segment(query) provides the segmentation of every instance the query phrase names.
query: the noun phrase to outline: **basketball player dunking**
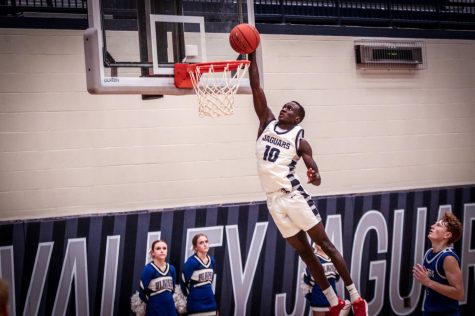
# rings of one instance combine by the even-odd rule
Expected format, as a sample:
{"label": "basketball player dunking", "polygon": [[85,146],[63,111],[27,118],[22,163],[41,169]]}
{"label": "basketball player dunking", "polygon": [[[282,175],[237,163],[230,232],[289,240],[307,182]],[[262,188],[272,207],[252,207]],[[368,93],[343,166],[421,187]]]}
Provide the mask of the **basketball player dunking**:
{"label": "basketball player dunking", "polygon": [[321,218],[313,201],[303,188],[295,172],[297,162],[302,157],[307,169],[308,183],[320,186],[321,180],[316,163],[312,156],[312,149],[310,145],[303,137],[304,131],[298,124],[304,119],[305,113],[304,109],[297,101],[291,101],[285,104],[281,110],[277,120],[268,105],[265,94],[260,85],[259,73],[256,61],[256,52],[248,55],[251,62],[249,70],[250,81],[253,97],[254,108],[259,120],[256,155],[258,164],[258,172],[262,186],[267,196],[267,206],[272,217],[282,235],[297,252],[310,270],[316,282],[322,290],[330,304],[330,315],[338,315],[345,306],[345,301],[338,297],[326,278],[322,265],[315,256],[307,238],[307,234],[317,243],[332,260],[342,279],[349,293],[354,315],[358,316],[367,315],[367,303],[360,295],[351,278],[343,258],[326,234]]}

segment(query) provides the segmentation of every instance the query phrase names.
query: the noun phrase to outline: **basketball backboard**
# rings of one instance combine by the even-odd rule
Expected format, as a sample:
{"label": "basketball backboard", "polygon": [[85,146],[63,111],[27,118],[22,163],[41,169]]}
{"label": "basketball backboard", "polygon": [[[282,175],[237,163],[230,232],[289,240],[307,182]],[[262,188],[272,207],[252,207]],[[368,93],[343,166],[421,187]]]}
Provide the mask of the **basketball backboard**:
{"label": "basketball backboard", "polygon": [[[193,0],[150,0],[140,1],[128,0],[118,1],[106,0],[102,1],[88,0],[89,27],[84,34],[85,60],[88,91],[93,94],[130,94],[153,95],[181,95],[194,93],[193,89],[181,89],[176,87],[174,81],[174,64],[179,63],[191,63],[232,60],[246,58],[233,51],[229,44],[228,38],[230,30],[236,25],[242,23],[254,24],[254,15],[253,0],[223,0],[219,1]],[[249,79],[245,77],[241,82],[238,93],[250,93]],[[259,65],[262,69],[260,47],[257,52]]]}

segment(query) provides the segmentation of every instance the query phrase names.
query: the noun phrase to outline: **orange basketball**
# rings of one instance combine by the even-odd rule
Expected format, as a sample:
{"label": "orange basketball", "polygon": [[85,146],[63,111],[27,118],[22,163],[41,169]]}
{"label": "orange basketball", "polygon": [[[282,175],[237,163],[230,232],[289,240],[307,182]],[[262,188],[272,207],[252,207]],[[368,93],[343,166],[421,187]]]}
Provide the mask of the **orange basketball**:
{"label": "orange basketball", "polygon": [[232,48],[237,52],[241,54],[247,54],[251,53],[256,50],[259,44],[260,40],[260,35],[256,28],[249,24],[243,23],[245,24],[240,24],[234,27],[231,31],[229,37],[229,41]]}

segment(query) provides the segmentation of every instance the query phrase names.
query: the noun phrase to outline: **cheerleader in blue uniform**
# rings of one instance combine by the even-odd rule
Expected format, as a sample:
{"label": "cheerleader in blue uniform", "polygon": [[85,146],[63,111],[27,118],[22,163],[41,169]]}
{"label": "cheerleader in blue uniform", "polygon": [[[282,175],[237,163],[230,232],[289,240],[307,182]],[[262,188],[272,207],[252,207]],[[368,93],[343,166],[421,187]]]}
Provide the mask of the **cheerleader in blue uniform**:
{"label": "cheerleader in blue uniform", "polygon": [[152,243],[150,254],[153,260],[145,266],[141,276],[139,292],[139,296],[142,301],[146,303],[146,311],[145,315],[150,316],[174,316],[178,315],[173,298],[173,295],[176,282],[176,271],[173,266],[166,262],[167,252],[167,243],[161,240],[157,240]]}
{"label": "cheerleader in blue uniform", "polygon": [[217,315],[217,305],[212,286],[214,276],[215,262],[214,258],[208,255],[208,251],[209,249],[207,236],[203,234],[198,234],[193,237],[192,243],[195,254],[189,257],[185,263],[183,270],[181,283],[180,283],[182,291],[187,298],[187,311],[188,315],[198,315],[202,316],[213,315]]}
{"label": "cheerleader in blue uniform", "polygon": [[464,296],[464,289],[460,264],[460,259],[450,246],[461,238],[463,230],[463,226],[456,216],[447,211],[436,223],[431,226],[428,237],[431,242],[432,248],[427,251],[424,257],[423,265],[418,264],[413,267],[413,272],[414,278],[426,287],[426,293],[423,316],[460,316],[459,301],[463,300]]}
{"label": "cheerleader in blue uniform", "polygon": [[[305,296],[309,302],[311,307],[313,316],[325,316],[329,315],[329,311],[330,305],[321,289],[316,283],[311,274],[310,270],[306,267],[303,277]],[[328,280],[336,294],[336,283],[340,278],[336,269],[331,260],[318,244],[313,243],[314,252],[322,265],[325,273],[325,276]],[[345,301],[345,305],[338,315],[343,316],[348,314],[351,308],[351,305],[349,301]]]}

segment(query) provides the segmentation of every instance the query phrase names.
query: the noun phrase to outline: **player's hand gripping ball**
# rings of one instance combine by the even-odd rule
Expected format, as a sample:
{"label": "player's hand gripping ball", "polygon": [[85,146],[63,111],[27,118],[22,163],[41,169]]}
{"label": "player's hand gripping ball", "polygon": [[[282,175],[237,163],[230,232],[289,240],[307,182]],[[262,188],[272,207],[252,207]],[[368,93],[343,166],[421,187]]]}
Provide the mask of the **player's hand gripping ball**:
{"label": "player's hand gripping ball", "polygon": [[229,35],[229,41],[232,48],[237,52],[241,54],[248,54],[254,52],[257,48],[260,42],[260,35],[255,27],[247,23],[243,23],[236,26],[232,29]]}

